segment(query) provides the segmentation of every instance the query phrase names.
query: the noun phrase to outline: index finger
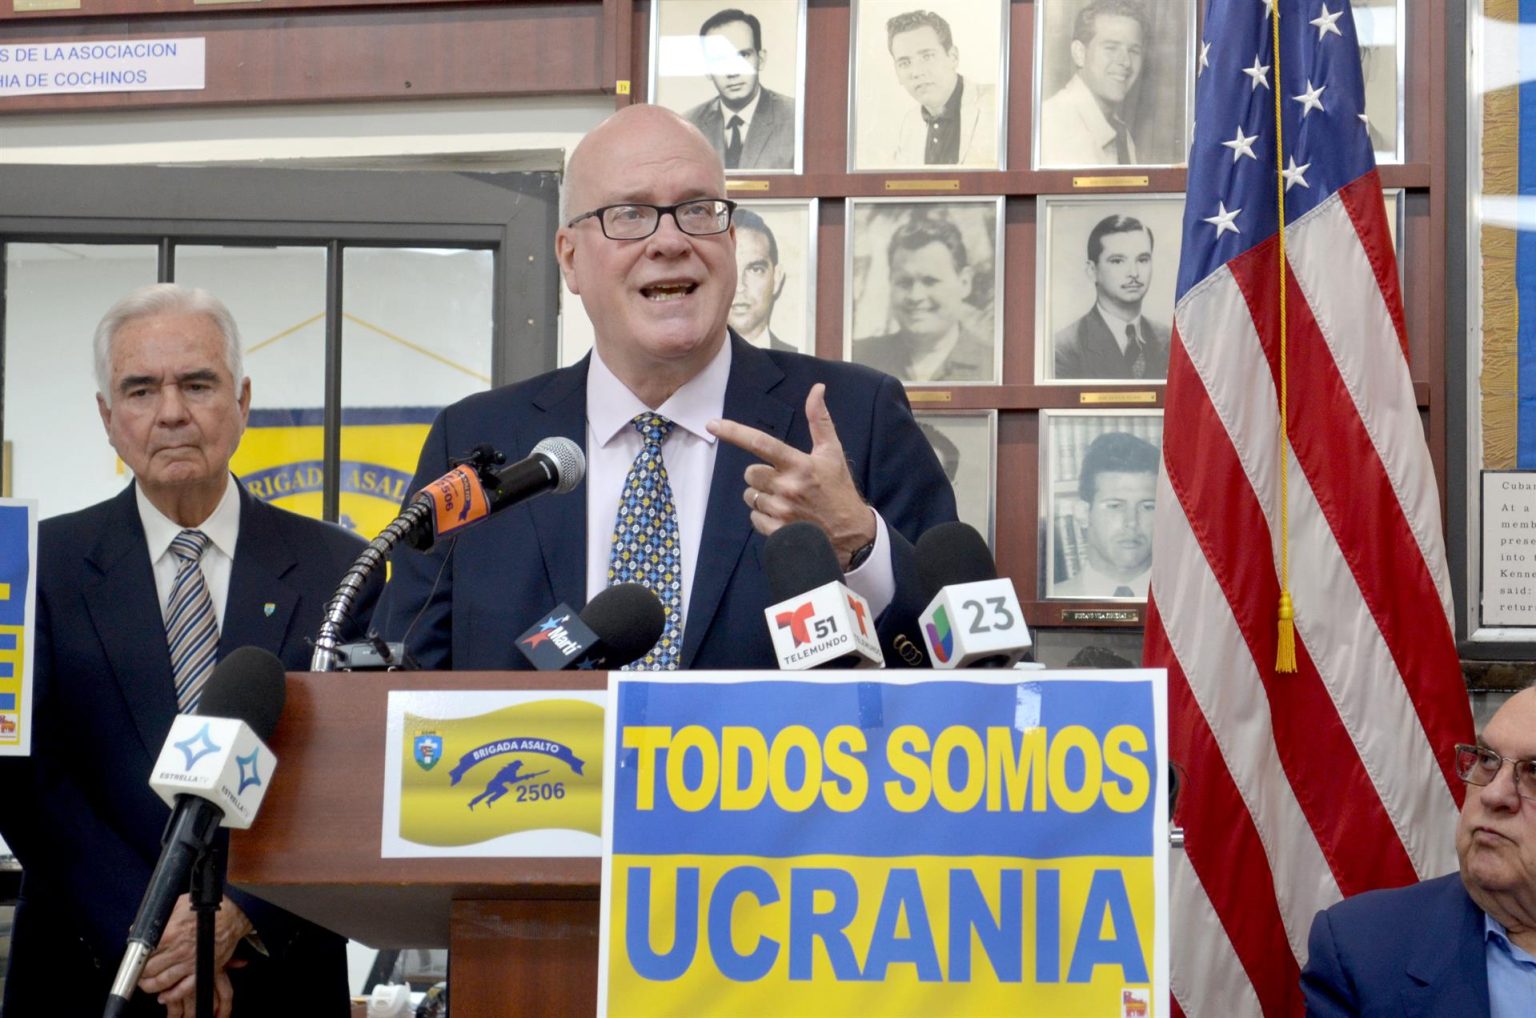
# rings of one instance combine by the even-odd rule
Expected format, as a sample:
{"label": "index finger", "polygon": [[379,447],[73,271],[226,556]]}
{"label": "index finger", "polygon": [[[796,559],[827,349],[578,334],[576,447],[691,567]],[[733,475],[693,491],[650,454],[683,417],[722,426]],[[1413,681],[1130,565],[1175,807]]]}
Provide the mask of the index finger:
{"label": "index finger", "polygon": [[805,455],[801,451],[758,429],[727,419],[719,419],[709,422],[707,429],[718,438],[751,453],[772,466],[782,469],[796,457]]}

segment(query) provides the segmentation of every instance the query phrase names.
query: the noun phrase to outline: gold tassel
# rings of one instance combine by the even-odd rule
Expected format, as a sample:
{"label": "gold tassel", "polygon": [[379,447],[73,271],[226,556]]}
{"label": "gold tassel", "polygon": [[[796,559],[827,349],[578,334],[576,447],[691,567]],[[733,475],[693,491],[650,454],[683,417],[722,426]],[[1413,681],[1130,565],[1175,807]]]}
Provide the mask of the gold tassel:
{"label": "gold tassel", "polygon": [[1276,671],[1282,673],[1294,673],[1297,669],[1295,647],[1294,624],[1294,610],[1288,590],[1281,590],[1278,614],[1278,639],[1276,665]]}

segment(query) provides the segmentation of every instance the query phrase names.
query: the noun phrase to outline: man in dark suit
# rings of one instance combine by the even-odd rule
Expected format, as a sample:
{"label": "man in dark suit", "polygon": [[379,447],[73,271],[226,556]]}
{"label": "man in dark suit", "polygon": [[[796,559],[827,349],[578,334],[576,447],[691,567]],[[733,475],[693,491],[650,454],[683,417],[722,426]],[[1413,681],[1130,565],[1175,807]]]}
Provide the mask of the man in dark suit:
{"label": "man in dark suit", "polygon": [[444,472],[449,457],[486,442],[510,456],[522,455],[543,436],[563,435],[585,446],[589,471],[572,495],[549,495],[506,511],[464,532],[452,550],[397,553],[377,628],[388,640],[404,639],[424,667],[488,669],[528,666],[514,646],[516,636],[556,603],[582,604],[647,555],[631,551],[631,485],[643,485],[668,561],[647,583],[663,600],[668,626],[644,664],[660,668],[773,668],[776,661],[762,611],[773,601],[761,563],[765,537],[790,521],[809,520],[826,531],[851,585],[869,600],[885,642],[911,628],[922,606],[911,541],[930,526],[956,518],[952,492],[915,422],[900,384],[865,368],[756,348],[728,331],[727,320],[737,281],[734,237],[721,162],[695,128],[661,107],[634,105],[618,112],[584,138],[570,159],[555,250],[568,287],[579,295],[594,326],[594,351],[578,365],[464,400],[442,412],[429,433],[412,490]]}
{"label": "man in dark suit", "polygon": [[968,320],[974,311],[969,302],[974,277],[960,230],[947,220],[915,216],[894,231],[887,248],[890,287],[889,314],[898,326],[895,332],[854,340],[852,360],[912,383],[996,380],[997,369],[993,335],[977,331]]}
{"label": "man in dark suit", "polygon": [[1090,232],[1087,243],[1086,275],[1095,287],[1095,304],[1082,318],[1055,333],[1053,340],[1055,375],[1057,379],[1166,379],[1171,336],[1168,327],[1151,321],[1140,312],[1152,281],[1154,238],[1151,230],[1134,217],[1114,215],[1099,221]]}
{"label": "man in dark suit", "polygon": [[737,9],[725,9],[709,17],[700,28],[710,79],[719,95],[688,110],[684,117],[698,128],[729,169],[794,169],[796,125],[795,101],[761,86],[760,73],[767,56],[762,46],[760,21],[753,15]]}
{"label": "man in dark suit", "polygon": [[759,214],[749,209],[739,207],[732,213],[737,245],[738,283],[727,324],[739,335],[753,345],[780,351],[797,350],[773,332],[771,325],[773,309],[784,288],[787,276],[780,262],[778,245],[772,230]]}
{"label": "man in dark suit", "polygon": [[1396,889],[1367,892],[1317,913],[1309,938],[1309,956],[1301,979],[1308,1015],[1329,1018],[1345,1016],[1507,1018],[1536,1014],[1536,687],[1515,693],[1491,718],[1476,746],[1457,746],[1456,771],[1469,785],[1456,832],[1459,872]]}
{"label": "man in dark suit", "polygon": [[[41,523],[38,542],[35,656],[35,725],[32,757],[3,762],[3,835],[25,867],[5,986],[7,1016],[99,1014],[151,873],[169,812],[147,782],[174,715],[192,708],[215,658],[242,646],[260,646],[280,656],[289,669],[304,670],[325,603],[363,543],[339,528],[269,506],[243,491],[228,469],[248,416],[251,383],[243,374],[238,333],[226,307],[212,295],[167,284],[136,290],[114,305],[97,330],[98,408],[110,441],[135,481],[111,500]],[[344,940],[231,887],[216,919],[216,994],[221,1014],[243,1015],[348,1013]],[[133,996],[133,1015],[191,1016],[194,1011],[194,920],[183,894]],[[187,635],[172,648],[167,636],[171,616],[188,619]]]}

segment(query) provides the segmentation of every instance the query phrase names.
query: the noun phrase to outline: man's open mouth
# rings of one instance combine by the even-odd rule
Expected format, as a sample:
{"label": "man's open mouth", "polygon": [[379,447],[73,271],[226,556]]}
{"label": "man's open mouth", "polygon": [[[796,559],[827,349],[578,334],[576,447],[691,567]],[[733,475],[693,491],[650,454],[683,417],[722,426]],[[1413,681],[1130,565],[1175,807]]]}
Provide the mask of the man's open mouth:
{"label": "man's open mouth", "polygon": [[663,302],[680,299],[689,295],[697,289],[697,283],[668,283],[642,287],[641,292],[646,299],[658,302]]}

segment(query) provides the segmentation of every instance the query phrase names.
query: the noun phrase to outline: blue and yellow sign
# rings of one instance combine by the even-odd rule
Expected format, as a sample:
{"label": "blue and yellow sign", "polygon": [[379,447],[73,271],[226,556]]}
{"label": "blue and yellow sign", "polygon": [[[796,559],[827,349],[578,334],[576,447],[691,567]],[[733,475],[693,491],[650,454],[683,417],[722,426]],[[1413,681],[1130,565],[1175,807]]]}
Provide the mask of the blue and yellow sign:
{"label": "blue and yellow sign", "polygon": [[[406,494],[436,407],[387,407],[383,408],[349,408],[343,411],[340,474],[340,521],[366,538],[372,538],[394,519]],[[246,431],[230,465],[243,486],[256,497],[307,516],[321,518],[323,491],[323,415],[321,410],[253,409]]]}
{"label": "blue and yellow sign", "polygon": [[692,681],[618,678],[610,719],[611,764],[599,1011],[611,1015],[832,1015],[1037,1014],[1152,1018],[1167,1014],[1165,678],[1162,672],[1009,672],[965,681],[867,682],[845,673],[798,680],[742,674]]}
{"label": "blue and yellow sign", "polygon": [[604,719],[603,692],[409,692],[390,693],[390,754],[386,762],[385,819],[381,852],[385,856],[472,855],[597,855],[600,851]]}
{"label": "blue and yellow sign", "polygon": [[36,539],[37,528],[36,504],[32,501],[0,499],[0,755],[26,755],[30,750],[32,699],[32,666],[31,637],[34,621]]}

